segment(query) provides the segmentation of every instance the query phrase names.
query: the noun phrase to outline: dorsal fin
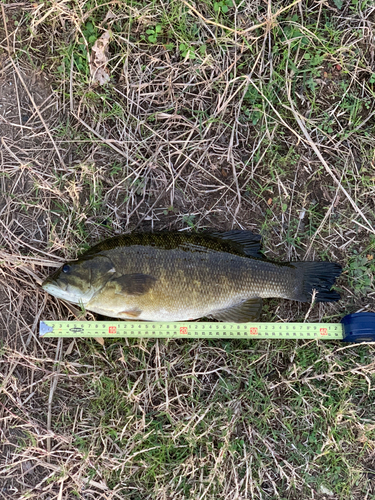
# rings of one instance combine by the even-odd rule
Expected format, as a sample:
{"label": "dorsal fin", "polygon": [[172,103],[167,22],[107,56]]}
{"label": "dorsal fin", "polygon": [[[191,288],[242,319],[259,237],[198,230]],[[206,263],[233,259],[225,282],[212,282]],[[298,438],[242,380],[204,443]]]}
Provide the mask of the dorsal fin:
{"label": "dorsal fin", "polygon": [[222,232],[216,231],[206,233],[210,236],[224,240],[232,245],[234,250],[242,252],[244,255],[255,258],[262,259],[264,258],[264,254],[260,253],[261,245],[261,236],[252,232],[249,230],[231,230],[226,232]]}
{"label": "dorsal fin", "polygon": [[110,238],[99,243],[84,253],[81,258],[87,259],[95,256],[99,253],[106,255],[107,252],[120,247],[126,247],[135,245],[140,246],[149,246],[168,250],[178,248],[189,248],[194,251],[221,251],[261,259],[265,257],[260,253],[261,242],[260,244],[261,236],[253,233],[248,230],[233,230],[225,232],[207,230],[207,231],[195,233],[175,232],[176,231],[169,232],[165,231],[152,233],[131,233]]}

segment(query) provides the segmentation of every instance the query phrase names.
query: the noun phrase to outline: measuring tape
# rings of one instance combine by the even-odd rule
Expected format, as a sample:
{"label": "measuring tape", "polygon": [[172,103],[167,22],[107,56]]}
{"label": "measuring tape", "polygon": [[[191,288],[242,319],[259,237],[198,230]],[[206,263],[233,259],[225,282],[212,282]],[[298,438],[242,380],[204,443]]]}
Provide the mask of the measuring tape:
{"label": "measuring tape", "polygon": [[56,337],[69,338],[80,337],[93,338],[97,337],[108,338],[170,338],[247,339],[314,339],[341,340],[345,342],[352,342],[375,341],[375,313],[356,313],[345,316],[340,323],[263,323],[259,322],[249,323],[186,322],[142,322],[120,321],[40,321],[40,337]]}

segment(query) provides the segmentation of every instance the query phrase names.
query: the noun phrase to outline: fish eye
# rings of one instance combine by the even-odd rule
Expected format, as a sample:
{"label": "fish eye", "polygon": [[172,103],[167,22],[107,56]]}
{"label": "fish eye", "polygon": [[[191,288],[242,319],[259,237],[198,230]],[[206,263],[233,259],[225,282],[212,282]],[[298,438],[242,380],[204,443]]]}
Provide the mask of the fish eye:
{"label": "fish eye", "polygon": [[65,273],[69,273],[70,270],[70,266],[67,264],[65,264],[62,268],[62,272]]}

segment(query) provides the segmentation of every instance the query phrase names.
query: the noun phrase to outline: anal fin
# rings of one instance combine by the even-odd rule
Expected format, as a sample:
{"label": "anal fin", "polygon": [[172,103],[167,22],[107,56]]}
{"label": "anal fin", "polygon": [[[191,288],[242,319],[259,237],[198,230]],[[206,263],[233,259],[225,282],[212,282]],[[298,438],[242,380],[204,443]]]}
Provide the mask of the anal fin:
{"label": "anal fin", "polygon": [[236,323],[250,322],[258,319],[260,315],[262,308],[262,298],[254,298],[247,300],[229,308],[216,311],[212,312],[209,316],[215,319],[226,322],[238,322]]}
{"label": "anal fin", "polygon": [[123,311],[119,313],[118,314],[119,317],[126,319],[131,319],[139,317],[142,311],[138,310],[130,310],[126,311]]}

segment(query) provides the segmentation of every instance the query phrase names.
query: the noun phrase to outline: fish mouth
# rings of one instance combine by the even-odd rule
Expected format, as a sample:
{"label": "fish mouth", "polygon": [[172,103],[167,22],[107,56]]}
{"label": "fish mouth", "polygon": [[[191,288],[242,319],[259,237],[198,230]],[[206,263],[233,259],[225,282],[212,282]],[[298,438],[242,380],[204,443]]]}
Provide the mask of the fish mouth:
{"label": "fish mouth", "polygon": [[52,288],[55,288],[63,291],[67,291],[67,284],[62,283],[58,283],[56,279],[55,280],[53,276],[48,276],[42,283],[41,287],[50,293],[52,292],[48,291]]}
{"label": "fish mouth", "polygon": [[54,280],[49,276],[50,277],[45,278],[41,285],[43,289],[49,284],[53,283],[56,284],[55,280]]}
{"label": "fish mouth", "polygon": [[94,290],[90,287],[90,289],[84,293],[71,286],[67,283],[61,282],[61,280],[57,280],[52,276],[48,276],[43,282],[41,286],[44,291],[57,298],[75,304],[79,304],[83,305],[87,304],[94,294]]}
{"label": "fish mouth", "polygon": [[77,304],[80,302],[81,298],[75,294],[68,290],[68,284],[57,283],[55,279],[48,277],[42,284],[42,289],[51,295],[59,299],[65,300],[72,303]]}

